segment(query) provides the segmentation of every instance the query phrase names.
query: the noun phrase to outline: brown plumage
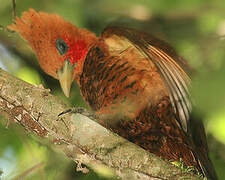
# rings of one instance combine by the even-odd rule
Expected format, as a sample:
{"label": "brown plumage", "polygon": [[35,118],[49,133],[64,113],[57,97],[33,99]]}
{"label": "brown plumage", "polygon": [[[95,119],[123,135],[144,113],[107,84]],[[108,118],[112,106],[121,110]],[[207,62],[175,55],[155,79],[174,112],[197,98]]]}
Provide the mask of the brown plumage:
{"label": "brown plumage", "polygon": [[204,128],[201,122],[194,120],[191,116],[192,107],[190,99],[189,88],[191,81],[187,72],[188,68],[186,64],[167,43],[153,37],[148,34],[127,28],[111,27],[106,28],[100,37],[98,38],[92,33],[84,29],[78,29],[70,23],[65,21],[59,16],[30,10],[24,13],[21,19],[17,18],[14,24],[10,26],[11,29],[19,32],[22,37],[26,39],[36,54],[40,64],[44,71],[55,78],[59,79],[64,93],[69,96],[70,85],[74,79],[80,87],[82,95],[89,105],[101,119],[99,123],[117,133],[130,141],[135,143],[148,151],[170,161],[178,161],[183,160],[186,166],[192,166],[209,179],[217,179],[214,169],[208,156],[208,152]]}

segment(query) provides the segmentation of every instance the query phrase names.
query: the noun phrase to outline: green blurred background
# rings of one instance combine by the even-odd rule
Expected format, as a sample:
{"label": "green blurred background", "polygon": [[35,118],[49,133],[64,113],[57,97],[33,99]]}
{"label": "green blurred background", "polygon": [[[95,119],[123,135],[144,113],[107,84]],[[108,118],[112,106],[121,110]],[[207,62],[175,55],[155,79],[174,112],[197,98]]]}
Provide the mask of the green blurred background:
{"label": "green blurred background", "polygon": [[[115,21],[126,26],[143,29],[168,42],[176,49],[178,53],[186,59],[195,71],[193,78],[193,87],[192,91],[195,102],[198,115],[203,117],[209,143],[210,155],[220,179],[225,179],[225,67],[225,2],[221,0],[105,0],[41,0],[37,1],[25,0],[18,0],[16,6],[16,12],[19,17],[22,11],[32,8],[51,13],[57,13],[78,26],[87,28],[99,35],[104,28],[108,24]],[[67,159],[50,144],[36,137],[14,124],[7,129],[5,127],[7,122],[0,120],[0,174],[3,172],[0,179],[15,179],[22,175],[27,179],[61,179],[113,179],[112,174],[106,170],[96,169],[84,175],[75,171],[76,167],[75,163]],[[65,98],[60,89],[58,82],[42,72],[38,64],[34,55],[26,43],[15,34],[9,33],[4,28],[0,28],[0,67],[20,78],[33,84],[42,84],[46,88],[50,88],[53,94],[57,95],[70,105],[81,105],[86,106],[79,94],[79,88],[74,84],[72,91],[72,98],[69,100]],[[6,26],[12,23],[12,2],[9,0],[0,0],[0,25]]]}

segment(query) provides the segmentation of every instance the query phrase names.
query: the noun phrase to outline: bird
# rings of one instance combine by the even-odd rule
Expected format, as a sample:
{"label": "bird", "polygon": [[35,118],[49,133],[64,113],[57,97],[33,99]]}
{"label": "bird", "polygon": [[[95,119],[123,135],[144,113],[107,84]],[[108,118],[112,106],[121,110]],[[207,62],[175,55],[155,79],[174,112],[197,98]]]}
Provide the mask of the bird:
{"label": "bird", "polygon": [[216,180],[217,176],[209,155],[205,131],[202,122],[194,117],[192,112],[193,105],[190,91],[191,83],[190,70],[189,66],[185,60],[177,54],[175,50],[166,42],[157,38],[146,32],[143,32],[135,29],[112,25],[107,26],[99,37],[85,28],[79,28],[67,21],[57,14],[51,14],[43,12],[37,12],[33,9],[23,12],[22,17],[16,17],[14,21],[8,28],[19,33],[21,37],[25,39],[36,55],[41,68],[49,75],[58,80],[65,96],[69,97],[71,84],[75,81],[78,85],[83,98],[99,118],[99,123],[114,132],[157,156],[172,162],[177,162],[182,161],[185,167],[194,167],[194,173],[199,173],[211,180]]}

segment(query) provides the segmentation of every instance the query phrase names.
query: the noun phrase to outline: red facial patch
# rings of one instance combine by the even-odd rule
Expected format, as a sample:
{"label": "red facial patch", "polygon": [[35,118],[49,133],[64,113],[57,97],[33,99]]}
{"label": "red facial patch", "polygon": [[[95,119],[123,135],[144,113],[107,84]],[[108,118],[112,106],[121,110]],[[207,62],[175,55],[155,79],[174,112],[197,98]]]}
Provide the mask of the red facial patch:
{"label": "red facial patch", "polygon": [[65,37],[65,42],[67,43],[69,48],[67,53],[65,55],[63,59],[65,59],[63,60],[69,59],[71,64],[73,64],[79,61],[80,60],[84,59],[88,51],[87,48],[87,46],[84,40],[78,40],[72,43],[70,43],[70,41],[66,38]]}

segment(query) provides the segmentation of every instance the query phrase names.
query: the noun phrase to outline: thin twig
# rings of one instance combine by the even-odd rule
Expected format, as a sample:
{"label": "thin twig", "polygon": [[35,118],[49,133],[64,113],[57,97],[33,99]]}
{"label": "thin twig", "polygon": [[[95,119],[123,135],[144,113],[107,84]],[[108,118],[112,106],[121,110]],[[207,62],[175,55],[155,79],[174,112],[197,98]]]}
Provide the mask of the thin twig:
{"label": "thin twig", "polygon": [[[16,0],[12,0],[12,18],[13,20],[16,16]],[[10,33],[14,33],[16,31],[13,31],[4,26],[0,24],[0,31],[5,31]]]}
{"label": "thin twig", "polygon": [[13,10],[12,9],[12,14],[13,20],[16,16],[16,0],[12,0]]}

